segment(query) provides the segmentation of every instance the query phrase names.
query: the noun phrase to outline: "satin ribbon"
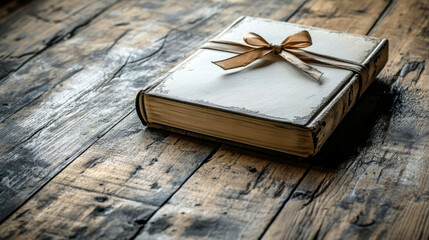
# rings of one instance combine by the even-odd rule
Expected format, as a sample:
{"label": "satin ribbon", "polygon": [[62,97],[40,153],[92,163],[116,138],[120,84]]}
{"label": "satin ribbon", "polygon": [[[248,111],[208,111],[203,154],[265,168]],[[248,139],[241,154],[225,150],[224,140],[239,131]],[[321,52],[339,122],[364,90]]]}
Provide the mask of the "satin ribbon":
{"label": "satin ribbon", "polygon": [[251,32],[244,34],[243,39],[245,43],[223,40],[212,40],[204,44],[201,48],[237,53],[238,55],[222,60],[212,62],[226,70],[245,66],[271,53],[273,53],[280,56],[293,65],[298,68],[311,77],[319,81],[323,73],[309,65],[308,63],[315,63],[321,65],[337,68],[349,70],[359,74],[364,82],[368,79],[368,69],[362,64],[348,60],[320,54],[301,49],[312,45],[312,40],[308,31],[302,31],[289,36],[279,45],[274,45],[267,42],[264,38],[257,34]]}

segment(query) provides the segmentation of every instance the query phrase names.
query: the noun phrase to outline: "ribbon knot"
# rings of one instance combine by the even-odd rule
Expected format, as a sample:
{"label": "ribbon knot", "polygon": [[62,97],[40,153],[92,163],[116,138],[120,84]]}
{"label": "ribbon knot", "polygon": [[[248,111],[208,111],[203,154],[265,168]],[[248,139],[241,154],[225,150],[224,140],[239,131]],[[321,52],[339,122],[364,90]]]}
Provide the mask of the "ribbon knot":
{"label": "ribbon knot", "polygon": [[273,50],[273,53],[277,55],[280,54],[282,50],[282,46],[273,44],[270,44],[270,48],[274,49]]}
{"label": "ribbon knot", "polygon": [[279,45],[268,43],[264,38],[257,34],[252,32],[246,33],[243,37],[244,43],[224,40],[212,40],[204,44],[201,48],[237,53],[238,55],[222,60],[212,62],[226,70],[245,66],[271,53],[278,55],[313,78],[319,81],[323,73],[309,65],[308,63],[314,63],[326,66],[350,70],[360,75],[363,81],[367,81],[368,75],[366,67],[359,63],[344,59],[337,58],[308,51],[302,49],[312,45],[312,40],[308,31],[302,31],[289,36]]}

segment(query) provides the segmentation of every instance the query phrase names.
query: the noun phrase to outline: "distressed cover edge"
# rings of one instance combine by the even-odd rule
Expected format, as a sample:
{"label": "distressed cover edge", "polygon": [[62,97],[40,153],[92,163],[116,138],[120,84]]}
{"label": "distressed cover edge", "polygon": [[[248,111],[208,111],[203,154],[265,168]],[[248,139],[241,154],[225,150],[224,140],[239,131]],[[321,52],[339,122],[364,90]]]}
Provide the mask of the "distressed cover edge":
{"label": "distressed cover edge", "polygon": [[[273,121],[309,130],[312,134],[314,147],[312,154],[304,156],[302,154],[301,157],[309,157],[315,155],[320,149],[341,121],[355,104],[386,64],[388,56],[388,39],[383,39],[371,53],[364,62],[365,66],[369,67],[369,74],[368,83],[362,83],[360,79],[356,75],[352,75],[349,80],[336,94],[327,105],[324,106],[317,115],[304,126],[274,119],[266,119]],[[144,96],[151,90],[163,82],[169,75],[202,51],[199,49],[194,53],[173,68],[165,74],[160,77],[143,90],[138,93],[136,101],[136,109],[140,119],[145,126],[167,129],[187,135],[190,135],[211,140],[215,139],[218,141],[230,143],[237,143],[240,145],[247,145],[245,144],[206,135],[159,124],[148,123],[144,106]],[[348,92],[356,88],[355,84],[358,84],[356,97],[346,110],[342,112],[332,124],[330,129],[323,125],[323,121],[335,106],[344,101]],[[228,27],[215,36],[220,36],[233,27],[248,16],[241,16]],[[240,114],[254,118],[261,118],[261,117],[250,115],[236,111],[230,111],[207,105],[203,106],[222,111],[230,112],[234,114]],[[179,99],[169,99],[169,100],[181,102]],[[162,97],[155,94],[150,95],[154,97]],[[375,63],[382,59],[380,65]],[[254,146],[248,145],[253,148],[261,148]],[[352,34],[352,35],[363,36],[365,35]],[[365,36],[369,38],[375,38],[370,36]],[[192,105],[192,102],[185,102]],[[268,150],[275,152],[277,150]],[[371,69],[374,64],[375,68]],[[188,131],[192,134],[187,134]],[[319,133],[324,133],[324,136]]]}
{"label": "distressed cover edge", "polygon": [[364,65],[368,68],[369,73],[368,82],[363,83],[356,73],[349,82],[344,86],[332,100],[307,126],[312,131],[314,144],[314,156],[320,149],[341,122],[342,120],[353,107],[367,89],[374,81],[386,64],[388,60],[389,43],[387,39],[383,39],[371,54],[367,58]]}

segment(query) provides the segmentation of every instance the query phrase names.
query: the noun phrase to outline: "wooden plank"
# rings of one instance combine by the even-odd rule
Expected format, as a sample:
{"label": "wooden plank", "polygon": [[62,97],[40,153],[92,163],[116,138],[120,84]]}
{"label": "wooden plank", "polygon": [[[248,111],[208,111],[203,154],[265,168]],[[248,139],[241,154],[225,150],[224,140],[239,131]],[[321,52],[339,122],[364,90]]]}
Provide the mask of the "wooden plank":
{"label": "wooden plank", "polygon": [[[123,65],[128,55],[132,61],[151,54],[155,49],[148,49],[144,52],[143,48],[152,45],[159,46],[147,40],[137,38],[142,36],[136,36],[132,43],[130,36],[139,32],[133,31],[129,32],[133,27],[140,26],[140,32],[146,24],[152,23],[156,19],[160,21],[160,25],[153,29],[145,29],[143,34],[147,34],[151,31],[161,31],[159,38],[163,37],[167,31],[188,21],[198,20],[184,14],[182,21],[174,22],[174,15],[165,11],[165,6],[167,2],[162,5],[155,5],[145,4],[139,1],[133,1],[137,9],[142,8],[141,16],[137,18],[136,13],[121,18],[117,16],[106,22],[108,29],[101,29],[93,32],[85,31],[87,35],[82,37],[79,41],[98,43],[93,46],[81,45],[73,39],[63,44],[62,40],[67,40],[86,28],[95,20],[99,29],[102,24],[96,17],[113,6],[111,4],[94,14],[89,14],[90,6],[86,6],[75,1],[60,1],[80,8],[68,10],[64,7],[46,3],[45,10],[46,17],[56,18],[65,17],[55,9],[64,9],[74,16],[85,14],[91,18],[82,20],[73,18],[64,20],[67,27],[76,26],[71,29],[54,32],[58,29],[52,29],[53,33],[43,32],[43,36],[55,35],[48,39],[32,42],[39,38],[31,36],[27,42],[20,40],[12,46],[14,35],[29,35],[30,29],[38,28],[40,24],[46,24],[50,23],[35,21],[29,12],[30,18],[26,15],[12,17],[24,22],[22,27],[14,27],[16,33],[12,31],[5,39],[5,43],[0,42],[0,52],[4,56],[20,62],[17,64],[9,64],[7,59],[1,64],[5,66],[25,65],[23,67],[12,67],[20,70],[10,70],[0,83],[0,123],[24,107],[30,104],[46,92],[51,90],[77,74],[84,69],[82,58],[89,58],[95,62],[96,57],[101,58],[103,53],[113,58],[115,66],[108,66],[113,69],[118,68],[117,64]],[[121,50],[113,46],[126,35],[128,35],[129,45],[119,43],[124,47],[130,48]],[[177,4],[169,9],[179,12],[183,11],[183,5]],[[15,56],[19,52],[28,52],[32,54],[21,53],[19,58]],[[216,3],[207,2],[214,8]],[[42,25],[47,32],[50,27]],[[161,9],[148,9],[151,7],[156,7]],[[23,64],[31,60],[30,65]],[[7,22],[1,26],[9,26]],[[50,50],[53,46],[57,46],[54,50]],[[196,18],[202,17],[196,13]],[[141,19],[138,21],[130,17]],[[120,54],[128,54],[127,56],[121,56]],[[127,11],[135,11],[128,8]],[[75,55],[69,53],[75,51]],[[71,47],[73,51],[68,52]],[[48,52],[38,56],[45,51]],[[90,2],[93,6],[96,3]],[[72,25],[69,21],[74,21]],[[55,26],[62,23],[58,22]],[[12,55],[10,51],[14,51]],[[162,15],[158,16],[163,11]]]}
{"label": "wooden plank", "polygon": [[390,2],[389,0],[384,0],[375,2],[367,1],[363,1],[358,4],[354,1],[349,0],[340,2],[336,1],[326,1],[322,2],[318,1],[310,1],[305,4],[300,11],[291,18],[290,22],[335,30],[364,35],[368,32],[377,21]]}
{"label": "wooden plank", "polygon": [[[382,73],[378,82],[373,85],[340,127],[322,156],[315,160],[331,163],[329,168],[313,168],[298,187],[294,195],[272,224],[264,237],[268,239],[276,238],[307,238],[370,239],[429,239],[429,205],[428,140],[429,125],[427,120],[429,116],[428,96],[429,72],[426,66],[429,55],[429,43],[426,30],[429,28],[428,3],[423,1],[400,1],[394,2],[371,33],[374,36],[388,38],[390,42],[390,60]],[[345,149],[333,155],[341,148]]]}
{"label": "wooden plank", "polygon": [[[113,126],[133,110],[134,92],[144,87],[155,75],[164,72],[176,62],[194,50],[211,36],[246,11],[249,5],[241,2],[224,4],[206,1],[194,2],[197,8],[189,9],[187,3],[173,5],[165,2],[156,10],[144,12],[136,11],[136,3],[129,1],[116,6],[100,16],[102,20],[97,20],[74,37],[48,50],[30,63],[34,78],[27,75],[31,81],[36,81],[40,62],[47,62],[50,74],[64,74],[65,65],[71,68],[84,67],[75,76],[67,77],[53,89],[48,91],[28,106],[0,124],[0,136],[8,136],[10,141],[3,141],[2,151],[7,152],[1,162],[2,186],[4,190],[0,198],[3,216],[7,216],[38,189],[101,137]],[[260,12],[261,16],[280,18],[293,12],[300,2],[295,2],[279,7],[277,2],[253,2],[255,14],[263,4],[271,11]],[[126,30],[130,29],[126,36],[116,41]],[[141,46],[148,46],[142,51]],[[126,129],[131,126],[121,125]],[[68,55],[73,51],[74,56]]]}
{"label": "wooden plank", "polygon": [[[201,222],[196,225],[200,224],[199,226],[201,226],[201,224],[204,224],[204,222],[201,223]],[[58,215],[61,215],[61,212],[57,212]],[[207,223],[210,224],[210,221],[206,222],[205,223]],[[25,213],[24,212],[22,212],[23,215],[25,215]],[[45,214],[42,214],[46,216],[46,215],[49,215],[49,214],[46,214],[46,215]],[[168,226],[168,224],[163,226]],[[75,230],[76,232],[78,232],[78,230]],[[13,217],[10,218],[10,219],[13,219]],[[414,209],[410,209],[410,211]],[[28,201],[31,202],[32,200]],[[105,212],[105,211],[102,211],[102,212]],[[127,219],[130,219],[130,218],[127,218]],[[121,220],[124,221],[124,219]],[[230,152],[231,150],[229,150]],[[254,171],[253,169],[252,171]],[[30,219],[32,218],[30,217]],[[38,196],[38,195],[35,195]],[[28,220],[31,221],[31,220]],[[131,218],[131,219],[133,219]],[[25,224],[23,223],[23,224]],[[234,151],[234,150],[233,151]],[[249,170],[250,171],[250,170]],[[191,180],[192,181],[192,180]],[[48,184],[49,185],[49,184]],[[246,185],[247,186],[247,185]],[[43,191],[43,190],[42,191]],[[68,197],[67,197],[68,198]],[[60,201],[60,200],[59,200]],[[109,209],[109,208],[108,208]],[[48,221],[49,222],[49,221]],[[53,221],[52,222],[53,222]],[[162,225],[162,224],[161,224]],[[45,230],[46,230],[46,229]]]}
{"label": "wooden plank", "polygon": [[[82,28],[102,12],[112,6],[117,0],[95,1],[69,0],[71,1],[52,0],[50,1],[45,0],[43,1],[34,1],[29,3],[18,1],[12,1],[7,4],[1,9],[14,12],[12,13],[0,13],[1,15],[5,14],[5,18],[0,18],[0,31],[2,34],[0,41],[0,82],[5,77],[19,69],[27,62],[35,56],[59,42],[65,38],[74,35],[78,29]],[[4,105],[0,107],[2,115],[5,109],[9,109],[4,104],[8,103],[8,99],[3,99],[3,93],[0,102]]]}
{"label": "wooden plank", "polygon": [[298,165],[292,162],[285,163],[284,159],[264,156],[255,152],[247,152],[227,146],[224,146],[214,155],[210,161],[201,167],[171,199],[167,204],[160,209],[145,227],[137,239],[181,238],[252,239],[260,235],[264,230],[267,224],[288,197],[295,185],[304,174],[308,165]]}
{"label": "wooden plank", "polygon": [[[134,109],[134,94],[156,75],[166,71],[168,66],[175,62],[191,50],[209,36],[202,27],[192,32],[192,29],[204,23],[220,10],[218,3],[204,1],[191,10],[186,4],[175,4],[170,8],[162,9],[172,5],[165,1],[158,11],[138,11],[141,1],[128,1],[113,7],[101,15],[92,24],[75,36],[48,49],[28,63],[10,77],[15,78],[10,89],[24,89],[20,85],[54,86],[27,106],[0,124],[0,153],[2,153],[0,167],[1,184],[0,193],[0,220],[5,217],[79,155]],[[17,82],[24,79],[27,84]],[[174,17],[183,16],[180,20]],[[180,29],[181,24],[187,26]],[[128,22],[129,26],[121,24]]]}
{"label": "wooden plank", "polygon": [[[222,147],[220,151],[213,156],[209,162],[201,167],[188,181],[149,221],[142,231],[138,235],[137,239],[177,238],[188,238],[233,239],[237,238],[250,239],[256,239],[262,236],[277,214],[295,193],[295,186],[301,186],[300,181],[305,175],[308,165],[300,166],[294,166],[289,162],[277,162],[275,157],[263,156],[258,156],[254,153],[249,153]],[[351,30],[363,34],[367,33],[387,6],[387,2],[362,1],[359,6],[346,1],[337,1],[330,9],[341,21],[335,23],[334,29],[341,31]],[[318,9],[328,3],[325,1],[317,1],[305,5],[298,12],[292,20],[307,25],[306,19],[317,26],[316,22],[323,23],[324,16],[319,17],[319,21],[313,21],[317,17]],[[246,167],[258,173],[256,177],[245,171]],[[360,22],[356,21],[356,17],[374,20]],[[363,6],[372,10],[368,11],[359,11]],[[286,186],[280,192],[279,186]]]}
{"label": "wooden plank", "polygon": [[257,238],[264,230],[267,224],[287,198],[306,171],[308,165],[299,165],[293,162],[285,163],[284,159],[261,155],[254,152],[248,152],[227,146],[223,146],[212,158],[209,162],[202,166],[170,200],[151,219],[137,239],[182,238],[238,239],[236,238],[251,239]]}
{"label": "wooden plank", "polygon": [[118,125],[107,134],[51,181],[33,198],[15,213],[9,220],[0,226],[0,239],[23,238],[85,238],[94,239],[98,238],[121,239],[130,238],[147,220],[153,213],[194,171],[216,149],[216,144],[182,137],[165,132],[142,128],[138,118],[134,115],[123,122],[128,128]]}

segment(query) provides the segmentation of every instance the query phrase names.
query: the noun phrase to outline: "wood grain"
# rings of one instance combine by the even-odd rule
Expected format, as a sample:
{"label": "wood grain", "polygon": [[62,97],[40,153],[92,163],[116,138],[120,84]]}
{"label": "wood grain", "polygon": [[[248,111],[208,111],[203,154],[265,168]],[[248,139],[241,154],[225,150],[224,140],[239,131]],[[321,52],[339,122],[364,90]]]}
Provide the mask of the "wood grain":
{"label": "wood grain", "polygon": [[[264,156],[258,156],[254,153],[245,153],[227,148],[222,149],[211,158],[210,162],[202,166],[174,196],[153,216],[136,239],[177,238],[184,238],[233,239],[237,238],[250,239],[256,239],[262,236],[271,223],[272,219],[276,217],[278,211],[294,197],[296,192],[295,188],[300,185],[301,180],[306,174],[307,165],[300,166],[294,169],[292,164],[283,158],[284,162],[277,162],[274,157]],[[367,33],[375,23],[363,21],[366,25],[356,21],[356,16],[350,14],[355,11],[350,2],[342,1],[336,3],[336,7],[330,9],[342,18],[341,25],[336,23],[336,30],[343,31],[359,28],[361,34]],[[372,1],[366,1],[363,6],[369,5],[371,11],[360,13],[360,18],[376,19],[365,14],[379,16],[389,4],[377,2],[372,7]],[[271,180],[254,183],[255,179],[243,170],[239,171],[239,167],[243,168],[246,163],[253,167],[260,176],[266,176]],[[319,1],[302,7],[295,15],[300,16],[302,11],[311,13],[327,2]],[[280,184],[285,186],[280,199],[276,198],[272,193]],[[291,18],[296,22],[306,25],[306,17],[313,21],[312,14],[302,18]],[[237,193],[246,193],[244,199],[235,204]],[[164,224],[162,229],[156,230],[160,222]],[[296,239],[306,238],[297,234]],[[208,183],[204,179],[214,179]],[[288,227],[287,232],[295,230]],[[280,221],[278,226],[283,228]],[[290,174],[297,174],[291,178]],[[348,15],[350,20],[346,21]],[[245,180],[250,180],[247,184]]]}
{"label": "wood grain", "polygon": [[[5,77],[15,72],[31,59],[66,38],[70,38],[80,30],[90,23],[95,17],[112,6],[118,0],[96,1],[82,1],[78,0],[64,1],[56,0],[50,1],[45,0],[41,1],[23,1],[26,5],[16,1],[9,2],[3,9],[9,9],[4,13],[0,13],[0,30],[2,37],[0,40],[0,81],[3,81]],[[2,105],[0,114],[3,115],[4,105]],[[7,98],[0,101],[5,103]],[[6,13],[10,11],[14,13]]]}
{"label": "wood grain", "polygon": [[[76,36],[46,51],[27,65],[31,68],[27,76],[30,81],[38,81],[37,73],[39,68],[37,60],[45,63],[49,73],[65,77],[55,87],[47,91],[29,105],[0,124],[0,135],[9,137],[8,141],[4,141],[1,149],[5,154],[2,168],[3,189],[1,197],[4,218],[51,178],[101,137],[112,127],[124,118],[138,118],[133,115],[127,116],[132,111],[135,93],[158,74],[164,72],[176,62],[189,54],[210,37],[247,10],[248,3],[233,2],[224,4],[209,1],[193,2],[199,10],[187,9],[187,3],[172,5],[167,2],[156,6],[156,10],[149,12],[136,11],[136,5],[142,3],[134,1],[129,1],[117,5],[102,14]],[[259,12],[260,16],[279,18],[287,16],[298,7],[300,2],[290,2],[291,4]],[[259,11],[261,5],[270,6],[277,6],[278,2],[254,2],[255,10]],[[65,73],[64,68],[73,69],[83,68],[70,76]],[[131,128],[130,123],[117,125],[124,129]],[[116,12],[128,12],[126,19]],[[57,221],[48,214],[46,221]],[[58,77],[53,77],[49,82],[57,81]],[[132,122],[141,128],[141,123]],[[155,7],[147,3],[146,7]],[[74,55],[69,55],[72,50]]]}
{"label": "wood grain", "polygon": [[[31,238],[105,238],[109,239],[150,238],[266,238],[381,238],[428,239],[428,132],[428,69],[426,65],[428,57],[428,5],[422,1],[340,1],[309,0],[301,7],[302,1],[224,1],[162,2],[123,0],[104,7],[89,7],[84,22],[78,12],[74,21],[66,22],[71,26],[59,34],[35,36],[35,48],[29,40],[20,51],[37,48],[37,54],[30,55],[23,65],[8,73],[0,84],[0,98],[6,95],[7,110],[0,112],[0,219],[8,217],[0,226],[0,238],[26,239]],[[133,100],[136,92],[196,49],[211,36],[224,28],[241,14],[283,20],[299,23],[354,33],[366,34],[389,39],[391,44],[390,61],[380,77],[351,111],[328,141],[321,153],[309,162],[299,164],[286,157],[277,157],[217,144],[162,131],[143,128],[133,110]],[[6,14],[2,21],[15,18],[35,2],[30,2]],[[46,48],[43,38],[51,40],[58,35],[60,40]],[[17,27],[11,30],[17,35],[31,29],[31,22],[24,30]],[[54,2],[72,8],[80,1]],[[52,10],[43,17],[57,16]],[[109,4],[114,2],[94,2],[90,4]]]}
{"label": "wood grain", "polygon": [[198,141],[165,132],[142,128],[137,117],[133,115],[122,123],[131,127],[124,129],[121,124],[117,126],[108,133],[51,181],[33,198],[22,207],[0,227],[0,239],[17,238],[26,239],[34,237],[41,238],[47,237],[64,238],[129,238],[146,223],[148,219],[182,184],[217,148],[215,143]]}
{"label": "wood grain", "polygon": [[[331,146],[326,149],[325,155],[316,160],[330,162],[335,167],[325,168],[313,168],[298,187],[290,202],[284,208],[265,235],[266,239],[314,238],[365,239],[427,239],[429,235],[429,206],[428,147],[429,141],[427,137],[429,126],[427,120],[429,116],[428,71],[425,67],[429,54],[424,49],[429,49],[429,43],[426,29],[429,25],[429,18],[427,14],[428,4],[417,1],[395,1],[380,20],[370,35],[389,38],[391,45],[390,61],[382,73],[378,82],[372,86],[353,112],[342,124],[336,135],[332,137]],[[347,141],[352,136],[361,143],[352,155],[338,157],[328,153],[343,145],[340,141]],[[352,127],[361,124],[357,131],[349,132]]]}
{"label": "wood grain", "polygon": [[[220,11],[217,3],[209,2],[199,3],[200,11],[188,10],[186,4],[174,6],[174,15],[167,11],[135,11],[139,1],[130,2],[115,6],[98,17],[106,21],[97,20],[74,37],[51,48],[36,57],[13,75],[15,78],[27,80],[28,85],[42,86],[37,91],[41,91],[40,96],[24,108],[0,124],[0,153],[2,153],[0,167],[1,184],[0,199],[0,219],[5,217],[39,188],[102,136],[111,128],[132,111],[135,92],[146,84],[148,80],[179,59],[193,48],[192,42],[198,42],[207,37],[206,32],[189,39],[191,31],[187,31],[203,23],[215,13],[213,9]],[[24,84],[17,84],[17,81],[11,81],[12,87],[6,81],[0,85],[1,89],[14,89],[18,92],[27,89]],[[177,41],[190,46],[183,46],[172,54],[167,50],[180,46],[175,44],[164,48],[164,44]],[[182,16],[181,21],[173,19],[175,13]],[[126,19],[117,12],[129,12]],[[193,24],[184,24],[192,20],[187,18],[193,18]],[[184,29],[178,29],[179,25],[185,25]],[[130,25],[123,25],[124,21],[128,21]],[[129,33],[128,37],[124,38],[124,33]]]}
{"label": "wood grain", "polygon": [[355,1],[348,0],[340,2],[334,1],[308,1],[290,20],[290,22],[335,30],[337,31],[341,31],[363,35],[370,31],[390,3],[390,0],[374,1],[361,1],[357,5]]}
{"label": "wood grain", "polygon": [[285,163],[282,158],[265,157],[253,152],[247,152],[224,145],[211,159],[208,163],[204,164],[168,202],[165,206],[161,208],[147,224],[137,239],[189,238],[198,239],[202,238],[215,239],[253,239],[260,235],[270,222],[270,220],[288,197],[307,169],[307,165],[298,165],[292,162]]}

